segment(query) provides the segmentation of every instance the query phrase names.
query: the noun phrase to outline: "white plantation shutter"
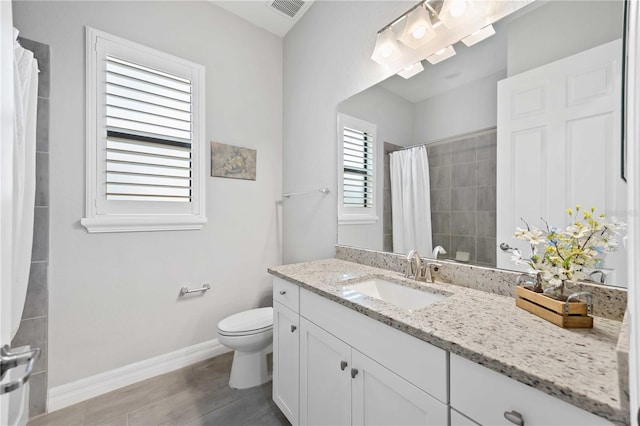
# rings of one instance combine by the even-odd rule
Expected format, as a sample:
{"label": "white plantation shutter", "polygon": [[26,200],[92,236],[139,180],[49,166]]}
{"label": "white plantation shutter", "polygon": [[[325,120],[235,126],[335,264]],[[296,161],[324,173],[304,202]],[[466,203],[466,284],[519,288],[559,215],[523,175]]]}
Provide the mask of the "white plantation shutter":
{"label": "white plantation shutter", "polygon": [[191,81],[127,61],[106,56],[106,150],[106,200],[168,201],[177,202],[191,202]]}
{"label": "white plantation shutter", "polygon": [[339,114],[339,162],[340,166],[339,183],[339,222],[362,223],[370,223],[377,220],[376,211],[376,153],[376,128],[374,124],[345,115]]}
{"label": "white plantation shutter", "polygon": [[343,202],[346,207],[372,208],[374,199],[374,178],[373,174],[374,164],[374,142],[373,135],[365,131],[344,127],[343,130],[343,147],[344,151],[343,158]]}
{"label": "white plantation shutter", "polygon": [[80,222],[91,232],[107,232],[194,229],[201,229],[206,220],[204,211],[204,67],[174,56],[148,48],[91,28],[87,28],[87,217]]}

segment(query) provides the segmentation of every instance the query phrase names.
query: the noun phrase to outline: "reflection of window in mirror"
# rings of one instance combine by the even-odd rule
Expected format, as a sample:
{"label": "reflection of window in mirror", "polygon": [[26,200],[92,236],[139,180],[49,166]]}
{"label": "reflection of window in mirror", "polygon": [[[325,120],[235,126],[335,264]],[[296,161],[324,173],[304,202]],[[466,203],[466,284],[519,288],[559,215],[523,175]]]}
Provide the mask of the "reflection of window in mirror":
{"label": "reflection of window in mirror", "polygon": [[376,170],[375,161],[376,125],[344,114],[339,114],[338,120],[339,164],[338,187],[339,191],[338,204],[338,217],[340,223],[358,224],[373,223],[377,221],[375,195]]}

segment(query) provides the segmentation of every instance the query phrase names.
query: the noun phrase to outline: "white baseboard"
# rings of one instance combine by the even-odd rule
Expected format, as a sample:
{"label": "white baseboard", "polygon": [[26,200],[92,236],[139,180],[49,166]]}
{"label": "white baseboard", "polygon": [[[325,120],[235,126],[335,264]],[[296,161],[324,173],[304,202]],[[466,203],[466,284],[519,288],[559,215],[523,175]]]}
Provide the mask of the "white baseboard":
{"label": "white baseboard", "polygon": [[48,391],[48,412],[56,411],[66,407],[143,380],[175,370],[230,351],[230,349],[219,343],[217,338],[209,341],[198,344],[112,370],[52,388]]}

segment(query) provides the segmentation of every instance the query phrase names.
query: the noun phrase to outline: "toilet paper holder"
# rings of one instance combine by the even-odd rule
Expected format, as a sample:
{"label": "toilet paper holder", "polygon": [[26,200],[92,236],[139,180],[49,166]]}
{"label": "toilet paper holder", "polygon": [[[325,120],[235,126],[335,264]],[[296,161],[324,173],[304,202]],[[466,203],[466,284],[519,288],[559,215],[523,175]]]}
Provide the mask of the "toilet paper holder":
{"label": "toilet paper holder", "polygon": [[190,293],[203,292],[203,293],[211,289],[210,284],[206,283],[200,288],[194,289],[189,289],[188,287],[184,286],[181,288],[180,293],[181,295],[185,295]]}

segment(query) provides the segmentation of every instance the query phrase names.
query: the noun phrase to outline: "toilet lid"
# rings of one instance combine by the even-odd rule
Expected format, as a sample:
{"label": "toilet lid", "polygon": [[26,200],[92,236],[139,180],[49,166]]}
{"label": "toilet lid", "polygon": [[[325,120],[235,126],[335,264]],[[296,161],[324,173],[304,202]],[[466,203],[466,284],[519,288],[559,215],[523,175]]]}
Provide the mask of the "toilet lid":
{"label": "toilet lid", "polygon": [[218,327],[218,331],[225,333],[250,333],[273,327],[273,307],[266,307],[264,308],[259,308],[246,311],[235,314],[228,317],[219,322]]}

